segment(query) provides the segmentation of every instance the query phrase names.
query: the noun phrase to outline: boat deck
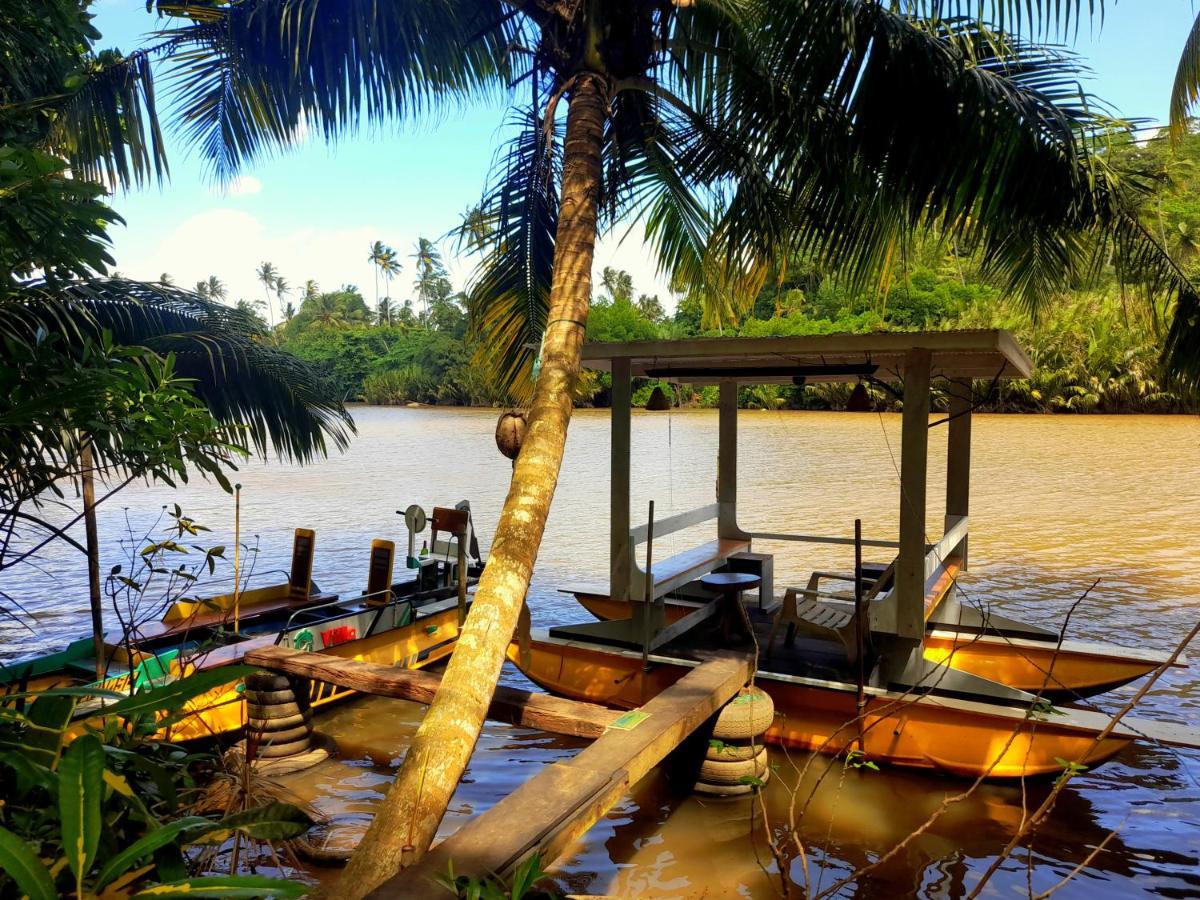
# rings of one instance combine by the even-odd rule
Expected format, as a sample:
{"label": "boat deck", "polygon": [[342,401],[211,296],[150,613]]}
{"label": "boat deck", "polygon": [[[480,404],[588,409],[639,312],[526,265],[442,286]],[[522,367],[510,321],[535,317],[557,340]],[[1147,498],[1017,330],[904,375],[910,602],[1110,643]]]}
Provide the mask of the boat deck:
{"label": "boat deck", "polygon": [[[791,645],[785,643],[783,635],[778,636],[772,650],[768,654],[768,643],[775,609],[759,610],[753,597],[746,596],[742,602],[753,629],[759,650],[759,671],[785,675],[815,678],[833,681],[854,682],[855,674],[842,646],[835,642],[797,633]],[[752,642],[739,635],[733,634],[728,641],[723,639],[720,626],[715,620],[711,620],[655,650],[655,656],[678,656],[694,659],[694,651],[733,650],[744,651],[752,649]]]}

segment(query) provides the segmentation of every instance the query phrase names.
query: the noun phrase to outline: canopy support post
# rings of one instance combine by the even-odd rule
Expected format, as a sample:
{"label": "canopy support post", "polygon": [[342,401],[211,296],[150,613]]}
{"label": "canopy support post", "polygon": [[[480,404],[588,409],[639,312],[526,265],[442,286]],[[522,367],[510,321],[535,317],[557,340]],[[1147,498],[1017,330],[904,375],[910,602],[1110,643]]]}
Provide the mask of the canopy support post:
{"label": "canopy support post", "polygon": [[611,447],[610,474],[610,597],[614,600],[631,601],[632,550],[630,541],[631,391],[630,362],[628,358],[615,358],[612,362]]}
{"label": "canopy support post", "polygon": [[[946,482],[946,530],[953,525],[952,517],[965,517],[969,515],[972,413],[972,382],[968,379],[951,380],[949,391],[950,398],[948,430]],[[962,571],[967,569],[967,538],[964,538],[960,546]]]}
{"label": "canopy support post", "polygon": [[749,535],[742,531],[737,525],[737,489],[738,471],[737,450],[738,382],[730,380],[720,381],[719,390],[718,458],[717,500],[718,504],[718,539],[748,539]]}
{"label": "canopy support post", "polygon": [[928,349],[914,348],[907,352],[905,360],[901,448],[901,482],[899,528],[899,548],[895,580],[896,610],[895,633],[902,638],[920,641],[925,631],[924,599],[926,540],[926,505],[928,434],[930,401],[931,353]]}

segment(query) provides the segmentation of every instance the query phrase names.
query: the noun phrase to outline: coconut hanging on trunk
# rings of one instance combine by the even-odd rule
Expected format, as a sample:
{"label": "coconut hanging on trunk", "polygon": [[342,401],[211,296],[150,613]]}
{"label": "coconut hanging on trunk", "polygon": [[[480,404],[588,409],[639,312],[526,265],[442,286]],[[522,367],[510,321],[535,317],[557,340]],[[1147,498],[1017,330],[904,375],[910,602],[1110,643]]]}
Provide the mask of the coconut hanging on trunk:
{"label": "coconut hanging on trunk", "polygon": [[515,460],[520,451],[527,428],[527,418],[524,412],[517,410],[510,410],[501,414],[498,420],[495,433],[496,444],[501,453],[510,460]]}

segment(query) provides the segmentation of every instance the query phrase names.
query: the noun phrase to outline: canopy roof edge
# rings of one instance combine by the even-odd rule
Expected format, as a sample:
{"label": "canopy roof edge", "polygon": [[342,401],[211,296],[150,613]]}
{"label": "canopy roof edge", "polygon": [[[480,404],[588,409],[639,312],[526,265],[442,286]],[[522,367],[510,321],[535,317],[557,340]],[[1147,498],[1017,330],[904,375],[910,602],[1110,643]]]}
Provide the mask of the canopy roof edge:
{"label": "canopy roof edge", "polygon": [[755,338],[729,337],[614,343],[587,343],[582,350],[584,367],[608,371],[614,359],[628,359],[632,376],[665,378],[682,382],[708,384],[732,380],[744,383],[792,383],[801,378],[806,382],[855,381],[869,374],[884,380],[902,377],[905,356],[912,349],[930,350],[933,377],[947,379],[1008,379],[1029,377],[1034,366],[1012,334],[1003,329],[926,332],[890,332]]}

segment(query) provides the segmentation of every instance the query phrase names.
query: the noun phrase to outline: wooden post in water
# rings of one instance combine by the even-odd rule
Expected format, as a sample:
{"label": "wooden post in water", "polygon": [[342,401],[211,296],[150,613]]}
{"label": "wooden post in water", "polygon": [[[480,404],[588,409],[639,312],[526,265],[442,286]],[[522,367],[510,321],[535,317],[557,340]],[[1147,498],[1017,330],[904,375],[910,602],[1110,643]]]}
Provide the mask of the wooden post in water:
{"label": "wooden post in water", "polygon": [[96,679],[101,681],[106,676],[107,668],[104,638],[102,594],[100,586],[98,532],[95,508],[94,469],[94,459],[89,436],[81,436],[80,460],[81,466],[80,482],[84,516],[90,608],[92,624]]}

